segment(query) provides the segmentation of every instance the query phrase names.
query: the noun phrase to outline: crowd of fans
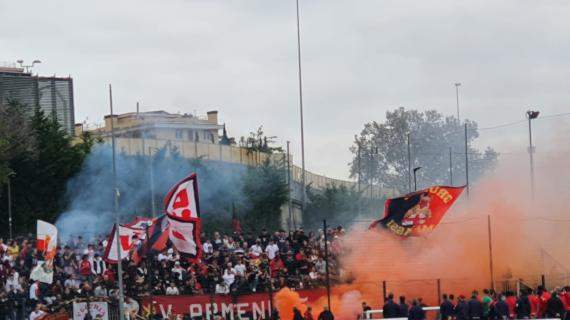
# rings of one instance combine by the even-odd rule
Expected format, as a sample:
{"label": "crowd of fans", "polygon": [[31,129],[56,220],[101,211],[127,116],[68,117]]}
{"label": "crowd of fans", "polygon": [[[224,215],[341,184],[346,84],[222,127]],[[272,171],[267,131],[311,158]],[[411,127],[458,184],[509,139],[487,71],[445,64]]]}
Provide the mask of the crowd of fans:
{"label": "crowd of fans", "polygon": [[[122,263],[125,296],[138,298],[150,295],[182,295],[217,294],[238,295],[251,293],[276,291],[283,287],[302,289],[323,286],[325,282],[325,243],[323,230],[305,233],[302,228],[290,233],[282,230],[271,233],[264,229],[259,234],[245,233],[222,234],[216,231],[209,237],[202,235],[203,253],[200,263],[190,263],[181,258],[174,247],[169,247],[162,252],[149,254],[138,265],[127,258]],[[103,258],[107,242],[106,237],[96,237],[88,242],[80,236],[73,237],[59,248],[53,262],[53,283],[48,284],[30,279],[30,275],[43,256],[37,251],[34,238],[30,236],[7,241],[0,240],[0,319],[3,314],[10,319],[20,319],[25,315],[41,314],[41,308],[36,308],[37,304],[54,310],[63,302],[79,298],[93,297],[115,299],[118,295],[116,265],[107,263]],[[341,251],[344,230],[340,227],[327,230],[330,278],[333,282],[340,277],[337,259]]]}
{"label": "crowd of fans", "polygon": [[[473,291],[469,299],[461,294],[457,298],[452,294],[442,294],[441,305],[437,311],[439,320],[497,320],[520,319],[542,319],[547,318],[570,319],[570,287],[559,288],[549,291],[540,285],[536,290],[523,289],[518,296],[513,292],[509,291],[502,293],[498,293],[493,290],[484,289],[481,296],[478,291]],[[404,296],[400,296],[398,301],[394,301],[394,294],[389,294],[383,307],[382,312],[382,318],[406,318],[410,320],[423,320],[427,319],[426,307],[421,298],[413,299],[410,304]],[[362,318],[367,319],[372,317],[371,308],[363,301],[362,306]]]}

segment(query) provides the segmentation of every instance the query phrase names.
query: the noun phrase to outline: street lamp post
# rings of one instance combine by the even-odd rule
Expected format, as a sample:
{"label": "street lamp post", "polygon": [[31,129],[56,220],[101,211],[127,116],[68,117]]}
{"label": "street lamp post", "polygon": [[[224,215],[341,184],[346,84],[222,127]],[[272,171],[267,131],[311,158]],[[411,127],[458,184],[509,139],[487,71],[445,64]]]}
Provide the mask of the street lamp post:
{"label": "street lamp post", "polygon": [[300,28],[299,0],[296,0],[296,10],[297,32],[297,37],[298,71],[299,97],[300,124],[301,134],[301,160],[302,164],[301,181],[302,192],[301,197],[301,211],[304,215],[305,203],[306,182],[305,171],[305,156],[304,133],[303,101],[302,86],[302,78],[301,55]]}
{"label": "street lamp post", "polygon": [[414,191],[417,191],[417,182],[416,175],[417,171],[418,171],[423,168],[421,167],[417,167],[413,169],[413,173],[414,185]]}
{"label": "street lamp post", "polygon": [[459,103],[459,88],[461,85],[461,83],[457,82],[456,84],[455,82],[456,94],[456,102],[457,114],[457,118],[460,123],[461,119],[460,121]]}
{"label": "street lamp post", "polygon": [[528,110],[526,113],[526,117],[528,118],[529,138],[529,147],[530,173],[531,195],[532,198],[534,198],[535,188],[534,183],[535,185],[534,170],[534,160],[533,158],[534,148],[532,140],[532,120],[538,118],[538,117],[540,113],[541,112],[537,111]]}
{"label": "street lamp post", "polygon": [[408,133],[407,136],[407,153],[408,169],[408,173],[407,171],[408,177],[408,184],[409,192],[413,191],[411,189],[411,148],[410,133]]}

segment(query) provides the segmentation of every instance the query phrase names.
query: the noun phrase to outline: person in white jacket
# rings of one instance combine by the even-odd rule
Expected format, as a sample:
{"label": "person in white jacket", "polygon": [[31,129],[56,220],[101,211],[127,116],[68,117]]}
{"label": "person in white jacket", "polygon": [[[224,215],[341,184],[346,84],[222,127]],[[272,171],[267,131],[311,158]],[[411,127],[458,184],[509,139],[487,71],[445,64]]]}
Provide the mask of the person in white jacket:
{"label": "person in white jacket", "polygon": [[180,293],[174,282],[171,282],[169,287],[167,287],[166,291],[166,295],[179,295]]}

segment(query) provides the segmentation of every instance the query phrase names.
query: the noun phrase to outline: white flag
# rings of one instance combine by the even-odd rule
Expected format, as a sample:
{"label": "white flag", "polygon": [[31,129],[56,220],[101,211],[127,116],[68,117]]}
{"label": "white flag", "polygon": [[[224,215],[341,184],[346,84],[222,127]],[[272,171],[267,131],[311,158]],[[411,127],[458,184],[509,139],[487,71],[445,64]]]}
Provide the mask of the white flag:
{"label": "white flag", "polygon": [[46,261],[52,261],[56,253],[57,247],[57,240],[58,232],[57,228],[53,225],[47,222],[41,220],[37,220],[37,250],[43,253]]}
{"label": "white flag", "polygon": [[[145,229],[136,228],[119,225],[119,238],[121,254],[121,259],[128,259],[130,254],[131,249],[134,249],[138,242],[146,237]],[[117,263],[118,259],[117,252],[116,230],[114,225],[111,235],[108,240],[104,256],[105,261],[112,263]]]}

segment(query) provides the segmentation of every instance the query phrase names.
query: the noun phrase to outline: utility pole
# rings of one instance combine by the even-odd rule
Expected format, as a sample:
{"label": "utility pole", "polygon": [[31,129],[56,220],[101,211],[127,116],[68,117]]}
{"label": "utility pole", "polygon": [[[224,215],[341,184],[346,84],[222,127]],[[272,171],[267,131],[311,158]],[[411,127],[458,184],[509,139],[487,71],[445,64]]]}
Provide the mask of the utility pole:
{"label": "utility pole", "polygon": [[330,282],[329,261],[328,247],[328,243],[327,226],[326,220],[323,220],[323,224],[325,251],[325,258],[326,278],[327,300],[328,309],[332,311],[331,308],[331,301]]}
{"label": "utility pole", "polygon": [[450,182],[450,186],[453,186],[453,171],[452,154],[452,149],[453,148],[449,147],[449,170]]}
{"label": "utility pole", "polygon": [[407,149],[408,167],[408,178],[409,192],[412,192],[411,177],[412,174],[411,169],[411,148],[410,143],[411,145],[410,138],[410,133],[408,133],[407,136]]}
{"label": "utility pole", "polygon": [[489,253],[489,258],[490,266],[489,264],[490,270],[491,283],[491,287],[494,291],[495,289],[495,280],[494,276],[493,257],[492,237],[491,226],[491,217],[492,216],[488,215],[488,233]]}
{"label": "utility pole", "polygon": [[461,83],[457,82],[456,84],[455,82],[456,94],[456,102],[457,114],[457,118],[460,124],[461,121],[460,119],[459,102],[459,88],[461,85]]}
{"label": "utility pole", "polygon": [[155,191],[154,184],[154,167],[153,169],[154,164],[152,150],[150,146],[149,148],[149,169],[150,181],[151,203],[152,217],[155,218],[156,216]]}
{"label": "utility pole", "polygon": [[469,183],[469,168],[468,149],[468,140],[467,127],[467,123],[465,123],[464,126],[464,130],[465,150],[465,165],[466,183],[466,187],[467,197],[469,197],[470,188]]}
{"label": "utility pole", "polygon": [[294,227],[293,218],[292,204],[291,195],[292,191],[291,186],[291,181],[290,150],[290,141],[287,141],[286,146],[287,144],[287,148],[286,150],[287,154],[286,158],[287,164],[287,182],[289,194],[288,205],[289,222],[288,223],[290,233],[293,225]]}
{"label": "utility pole", "polygon": [[8,196],[7,194],[8,206],[8,212],[9,218],[8,216],[9,228],[9,235],[10,239],[13,239],[13,227],[12,206],[12,200],[11,181],[11,177],[15,174],[12,172],[8,174],[7,185],[7,190]]}
{"label": "utility pole", "polygon": [[301,204],[302,214],[304,214],[305,206],[306,189],[305,172],[306,171],[305,164],[304,130],[303,106],[302,83],[302,77],[301,54],[300,27],[299,2],[299,0],[296,0],[296,7],[297,29],[297,36],[298,70],[299,96],[300,125],[301,133],[301,156],[302,166],[301,181],[302,187]]}
{"label": "utility pole", "polygon": [[539,111],[532,111],[530,110],[526,112],[526,115],[528,119],[529,137],[529,149],[530,171],[530,176],[531,198],[534,199],[535,193],[535,187],[534,166],[534,160],[533,156],[534,152],[534,148],[532,140],[532,120],[538,118],[538,117],[540,113]]}
{"label": "utility pole", "polygon": [[109,83],[109,99],[110,105],[111,127],[112,153],[112,167],[114,203],[113,209],[115,217],[115,238],[117,250],[117,262],[118,276],[119,298],[119,319],[124,320],[124,296],[122,264],[120,235],[119,228],[119,215],[118,211],[119,205],[119,191],[117,187],[115,143],[114,126],[113,100],[112,95],[112,87]]}

